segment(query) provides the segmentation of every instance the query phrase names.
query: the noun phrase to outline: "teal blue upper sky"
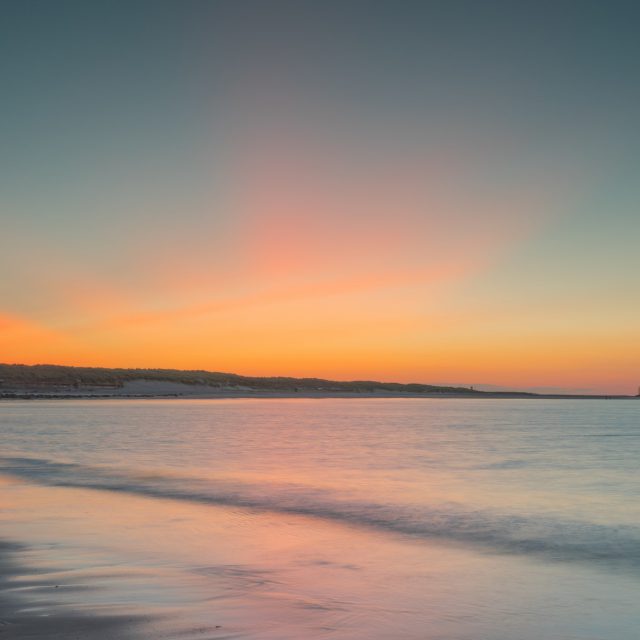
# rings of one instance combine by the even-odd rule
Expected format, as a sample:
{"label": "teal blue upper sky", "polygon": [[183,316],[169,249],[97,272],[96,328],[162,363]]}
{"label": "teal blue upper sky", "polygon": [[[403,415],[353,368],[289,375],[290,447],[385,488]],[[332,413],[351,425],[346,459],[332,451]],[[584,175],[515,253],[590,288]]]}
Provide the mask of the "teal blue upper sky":
{"label": "teal blue upper sky", "polygon": [[[215,128],[224,132],[244,118],[260,117],[266,90],[286,92],[290,114],[321,126],[359,126],[383,146],[385,136],[399,135],[398,129],[429,131],[439,134],[510,135],[527,146],[521,151],[519,161],[544,162],[544,155],[590,160],[596,170],[617,172],[636,160],[639,53],[637,26],[640,10],[634,2],[408,2],[202,1],[50,2],[2,2],[3,175],[11,180],[12,191],[33,190],[35,179],[40,189],[64,189],[66,182],[103,174],[134,168],[167,152],[184,173],[198,172],[197,144]],[[175,175],[175,166],[164,166],[166,170]],[[186,153],[187,167],[178,157]]]}

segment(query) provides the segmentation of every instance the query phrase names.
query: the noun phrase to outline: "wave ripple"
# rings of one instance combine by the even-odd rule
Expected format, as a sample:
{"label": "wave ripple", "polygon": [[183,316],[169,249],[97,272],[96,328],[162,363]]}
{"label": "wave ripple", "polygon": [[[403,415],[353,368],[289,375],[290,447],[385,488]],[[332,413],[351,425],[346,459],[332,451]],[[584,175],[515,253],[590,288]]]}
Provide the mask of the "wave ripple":
{"label": "wave ripple", "polygon": [[48,486],[69,487],[121,492],[153,498],[168,499],[308,516],[424,538],[433,538],[471,545],[495,552],[540,556],[550,561],[576,561],[603,564],[640,574],[640,527],[629,525],[609,525],[545,516],[510,514],[487,510],[473,510],[457,504],[425,505],[394,504],[350,500],[338,492],[292,485],[185,478],[171,476],[134,474],[123,471],[36,458],[0,457],[0,473]]}

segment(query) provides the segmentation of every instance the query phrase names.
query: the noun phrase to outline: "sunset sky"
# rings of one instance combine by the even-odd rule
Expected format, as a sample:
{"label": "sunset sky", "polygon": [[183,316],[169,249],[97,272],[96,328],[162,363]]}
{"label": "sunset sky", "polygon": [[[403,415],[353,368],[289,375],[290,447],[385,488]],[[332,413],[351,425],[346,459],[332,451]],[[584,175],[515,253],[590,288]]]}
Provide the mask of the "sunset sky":
{"label": "sunset sky", "polygon": [[635,2],[282,1],[272,0],[53,2],[3,1],[1,26],[0,361],[103,366],[193,368],[249,374],[499,385],[510,388],[556,387],[604,392],[635,393],[640,382],[640,10]]}

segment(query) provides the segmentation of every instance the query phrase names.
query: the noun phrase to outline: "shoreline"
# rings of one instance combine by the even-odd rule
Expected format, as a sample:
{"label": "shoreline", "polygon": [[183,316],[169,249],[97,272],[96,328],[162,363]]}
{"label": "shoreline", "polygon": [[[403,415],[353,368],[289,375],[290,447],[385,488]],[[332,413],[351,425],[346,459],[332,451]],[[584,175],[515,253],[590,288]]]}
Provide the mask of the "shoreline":
{"label": "shoreline", "polygon": [[195,400],[260,399],[500,399],[504,400],[515,399],[544,400],[640,400],[640,396],[618,395],[539,394],[512,392],[424,393],[374,391],[370,392],[290,391],[245,391],[233,392],[229,391],[205,393],[153,393],[149,394],[115,393],[104,394],[96,393],[42,393],[24,390],[24,391],[7,392],[0,394],[0,401],[33,400],[92,400],[131,399],[140,400],[147,399],[180,400],[191,399]]}

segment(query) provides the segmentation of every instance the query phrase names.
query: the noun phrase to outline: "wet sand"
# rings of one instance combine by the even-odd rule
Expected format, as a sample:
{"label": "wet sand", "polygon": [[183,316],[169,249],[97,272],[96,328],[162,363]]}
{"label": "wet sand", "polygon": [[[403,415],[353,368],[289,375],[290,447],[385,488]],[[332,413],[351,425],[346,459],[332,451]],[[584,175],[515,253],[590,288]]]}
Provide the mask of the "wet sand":
{"label": "wet sand", "polygon": [[82,601],[83,587],[70,584],[70,576],[52,575],[42,568],[24,564],[33,552],[29,547],[6,541],[0,541],[0,637],[4,640],[12,639],[45,638],[52,640],[90,639],[95,640],[131,639],[135,637],[133,633],[141,618],[134,615],[100,614],[99,610],[83,611],[64,604],[58,597],[59,592],[71,589],[75,591],[78,601]]}

